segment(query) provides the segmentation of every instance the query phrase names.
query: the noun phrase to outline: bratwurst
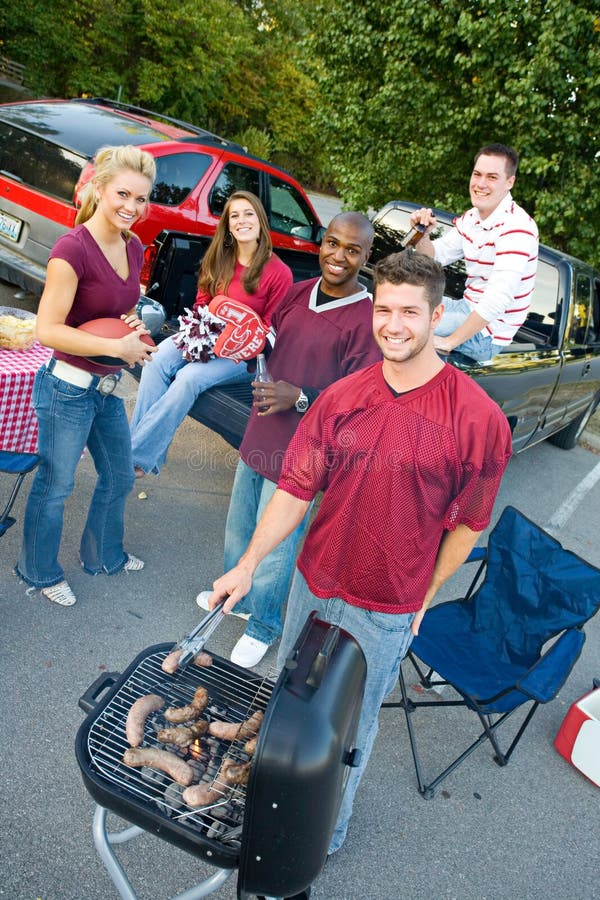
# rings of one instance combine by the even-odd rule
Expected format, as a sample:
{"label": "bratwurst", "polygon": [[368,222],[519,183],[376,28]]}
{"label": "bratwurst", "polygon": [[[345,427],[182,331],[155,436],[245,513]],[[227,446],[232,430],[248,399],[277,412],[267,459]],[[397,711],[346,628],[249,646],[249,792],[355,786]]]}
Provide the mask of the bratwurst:
{"label": "bratwurst", "polygon": [[209,724],[209,733],[218,738],[231,741],[238,740],[247,740],[255,736],[259,730],[263,720],[264,714],[261,710],[256,710],[250,718],[241,723],[230,723],[219,721],[214,721]]}
{"label": "bratwurst", "polygon": [[128,713],[125,730],[127,740],[131,747],[138,747],[142,744],[144,735],[144,730],[146,719],[152,712],[160,710],[164,704],[164,699],[158,695],[154,694],[150,694],[141,697],[133,703]]}
{"label": "bratwurst", "polygon": [[225,796],[225,792],[214,785],[210,785],[206,783],[186,787],[182,794],[182,799],[189,807],[200,807],[215,804]]}
{"label": "bratwurst", "polygon": [[256,736],[247,741],[244,746],[244,750],[249,756],[253,756],[256,750],[257,742],[259,737]]}
{"label": "bratwurst", "polygon": [[203,719],[186,726],[169,727],[161,729],[157,732],[157,737],[160,742],[173,744],[182,748],[187,747],[208,730],[208,723]]}
{"label": "bratwurst", "polygon": [[[172,675],[176,670],[178,666],[180,658],[183,652],[183,649],[176,649],[169,654],[163,661],[161,665],[162,670]],[[202,651],[193,659],[193,665],[200,667],[208,667],[212,665],[213,660],[209,653]]]}
{"label": "bratwurst", "polygon": [[231,788],[237,785],[244,785],[248,783],[250,766],[250,762],[238,763],[233,759],[225,757],[222,761],[218,774],[212,784],[202,783],[187,787],[182,794],[182,798],[186,804],[192,807],[199,807],[217,803],[229,793]]}
{"label": "bratwurst", "polygon": [[230,785],[247,785],[249,780],[250,762],[239,763],[232,759],[226,757],[223,761],[221,766],[220,773],[224,781]]}
{"label": "bratwurst", "polygon": [[199,718],[208,704],[209,700],[208,690],[201,686],[196,689],[193,699],[188,706],[180,707],[170,707],[165,710],[164,717],[170,722],[174,724],[181,724],[194,721]]}
{"label": "bratwurst", "polygon": [[173,753],[161,749],[136,747],[126,750],[122,760],[126,766],[138,768],[147,766],[164,772],[179,784],[185,787],[190,785],[195,777],[193,768]]}

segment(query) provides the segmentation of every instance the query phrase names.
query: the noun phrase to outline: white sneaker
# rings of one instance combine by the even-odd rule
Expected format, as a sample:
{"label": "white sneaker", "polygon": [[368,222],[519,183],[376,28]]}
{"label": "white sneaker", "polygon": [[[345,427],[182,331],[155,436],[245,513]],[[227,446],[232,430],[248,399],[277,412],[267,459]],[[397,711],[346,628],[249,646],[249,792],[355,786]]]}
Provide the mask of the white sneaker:
{"label": "white sneaker", "polygon": [[[197,595],[196,600],[197,605],[201,608],[207,611],[211,611],[208,604],[208,599],[212,593],[211,591],[203,591]],[[250,614],[239,612],[235,612],[235,608],[234,611],[229,615],[233,615],[248,621],[250,618]]]}
{"label": "white sneaker", "polygon": [[241,667],[246,668],[252,668],[260,662],[268,650],[270,645],[244,634],[238,641],[234,647],[230,657],[231,661]]}

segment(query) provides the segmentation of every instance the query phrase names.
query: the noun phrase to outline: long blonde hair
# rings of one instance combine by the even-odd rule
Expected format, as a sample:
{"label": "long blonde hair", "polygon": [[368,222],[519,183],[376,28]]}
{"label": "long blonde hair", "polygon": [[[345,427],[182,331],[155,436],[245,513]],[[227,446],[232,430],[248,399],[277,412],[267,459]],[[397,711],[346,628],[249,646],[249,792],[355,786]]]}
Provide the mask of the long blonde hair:
{"label": "long blonde hair", "polygon": [[249,267],[245,270],[242,281],[245,292],[252,295],[256,292],[264,266],[272,254],[272,244],[267,216],[260,199],[249,191],[235,191],[229,196],[222,213],[214,236],[203,258],[198,281],[198,287],[214,297],[218,292],[226,292],[232,279],[237,259],[237,245],[229,230],[229,213],[232,202],[236,200],[245,200],[252,206],[257,215],[260,227],[258,244]]}
{"label": "long blonde hair", "polygon": [[[145,176],[153,183],[156,176],[156,166],[154,158],[151,154],[132,145],[120,145],[101,148],[96,154],[94,162],[94,173],[90,181],[85,184],[79,193],[80,205],[75,221],[76,225],[86,222],[92,217],[98,205],[98,200],[96,190],[98,186],[107,184],[119,171],[128,170]],[[132,232],[126,231],[127,240],[131,237]]]}

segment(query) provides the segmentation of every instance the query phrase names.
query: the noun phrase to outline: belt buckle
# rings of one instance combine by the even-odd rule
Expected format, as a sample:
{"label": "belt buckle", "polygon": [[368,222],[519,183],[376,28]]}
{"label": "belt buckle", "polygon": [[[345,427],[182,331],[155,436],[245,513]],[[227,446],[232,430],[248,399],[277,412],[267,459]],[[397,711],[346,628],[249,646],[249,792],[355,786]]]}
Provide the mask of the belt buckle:
{"label": "belt buckle", "polygon": [[101,377],[95,389],[103,396],[107,396],[113,393],[117,386],[119,381],[119,375],[112,373]]}

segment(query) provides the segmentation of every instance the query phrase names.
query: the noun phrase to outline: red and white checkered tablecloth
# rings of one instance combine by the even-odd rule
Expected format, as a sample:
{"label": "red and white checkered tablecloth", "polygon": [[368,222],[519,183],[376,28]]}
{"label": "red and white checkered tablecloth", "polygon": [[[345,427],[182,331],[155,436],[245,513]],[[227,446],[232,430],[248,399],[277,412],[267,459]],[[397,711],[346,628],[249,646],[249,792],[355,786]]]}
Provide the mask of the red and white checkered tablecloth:
{"label": "red and white checkered tablecloth", "polygon": [[31,396],[35,376],[40,367],[51,357],[53,351],[37,343],[30,350],[22,351],[0,349],[0,449],[5,451],[24,452],[36,452],[38,431],[37,418],[31,403]]}

